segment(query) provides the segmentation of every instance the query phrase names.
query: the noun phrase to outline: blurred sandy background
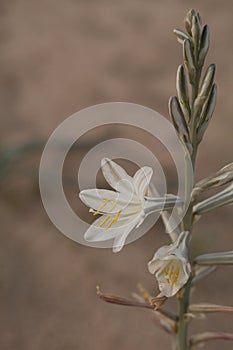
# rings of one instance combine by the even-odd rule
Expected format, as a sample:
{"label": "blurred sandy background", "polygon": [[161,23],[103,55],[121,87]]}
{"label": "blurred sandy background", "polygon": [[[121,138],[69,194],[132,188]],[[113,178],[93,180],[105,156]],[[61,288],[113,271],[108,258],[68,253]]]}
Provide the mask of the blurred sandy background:
{"label": "blurred sandy background", "polygon": [[[1,171],[0,200],[1,221],[0,304],[0,350],[63,350],[170,349],[170,339],[157,328],[153,322],[150,312],[105,304],[95,297],[95,285],[99,283],[104,291],[129,296],[139,280],[154,294],[158,293],[156,281],[147,271],[147,262],[160,245],[168,242],[159,222],[152,231],[136,242],[127,246],[117,255],[108,250],[92,249],[73,242],[58,232],[48,219],[41,203],[38,188],[38,167],[43,145],[53,130],[69,115],[87,106],[108,101],[128,101],[148,106],[168,117],[167,102],[169,97],[175,93],[175,71],[181,60],[181,48],[172,33],[173,28],[182,26],[182,21],[189,8],[193,7],[202,13],[203,21],[210,25],[212,43],[208,61],[217,63],[218,103],[214,118],[203,142],[198,160],[197,178],[205,176],[232,160],[232,136],[233,118],[232,113],[233,57],[232,40],[233,24],[232,17],[233,5],[231,1],[209,0],[204,1],[174,0],[40,0],[1,0],[0,5],[0,96],[1,116],[0,141],[3,165],[8,164],[6,172]],[[228,207],[207,215],[198,223],[194,240],[196,251],[215,251],[223,249],[232,249],[232,208]],[[224,268],[207,278],[193,296],[193,300],[233,305],[233,281],[231,268]],[[233,331],[233,318],[229,315],[218,316],[214,315],[203,321],[193,321],[192,331],[207,330]],[[215,343],[206,344],[206,349],[232,349],[232,343]],[[86,153],[85,148],[79,149],[73,158],[76,162]],[[26,152],[17,152],[18,147],[26,143],[30,145]],[[71,161],[66,167],[72,176],[73,166]],[[70,193],[78,191],[71,180]]]}

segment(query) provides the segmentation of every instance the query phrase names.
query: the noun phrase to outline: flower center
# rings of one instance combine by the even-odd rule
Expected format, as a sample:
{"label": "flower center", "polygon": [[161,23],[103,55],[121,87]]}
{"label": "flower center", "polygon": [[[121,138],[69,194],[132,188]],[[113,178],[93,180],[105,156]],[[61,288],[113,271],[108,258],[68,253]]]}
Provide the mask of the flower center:
{"label": "flower center", "polygon": [[103,201],[103,202],[97,210],[98,211],[94,211],[93,209],[93,215],[95,216],[99,214],[100,214],[101,210],[110,202],[112,201],[108,199],[104,200]]}
{"label": "flower center", "polygon": [[[118,221],[120,215],[122,210],[119,210],[113,218],[111,215],[107,215],[100,224],[99,226],[102,227],[106,224],[105,230],[109,229],[114,223]],[[95,212],[93,209],[93,215],[95,216],[99,214],[102,214],[101,211],[107,204],[111,202],[111,200],[107,199],[105,200],[103,200],[103,202],[100,206]],[[115,201],[112,206],[108,211],[110,213],[114,210],[118,203]],[[112,218],[112,219],[109,223],[109,221]]]}
{"label": "flower center", "polygon": [[[110,222],[109,222],[105,228],[105,230],[109,229],[114,223],[118,221],[121,211],[120,209],[115,216],[115,218],[114,216]],[[111,219],[111,216],[109,215],[107,216],[106,216],[102,222],[101,222],[99,226],[102,227]]]}
{"label": "flower center", "polygon": [[175,270],[175,264],[170,264],[170,265],[165,268],[164,268],[163,272],[164,272],[166,282],[170,285],[171,283],[172,287],[178,280],[180,273],[180,266],[178,266]]}

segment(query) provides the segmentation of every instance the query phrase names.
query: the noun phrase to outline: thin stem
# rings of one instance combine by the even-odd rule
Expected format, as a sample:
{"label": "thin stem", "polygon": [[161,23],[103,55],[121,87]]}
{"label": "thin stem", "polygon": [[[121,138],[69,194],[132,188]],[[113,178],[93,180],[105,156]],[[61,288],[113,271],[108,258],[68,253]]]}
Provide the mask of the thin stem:
{"label": "thin stem", "polygon": [[[179,350],[187,350],[189,349],[188,340],[188,324],[186,320],[185,319],[185,314],[188,313],[189,302],[190,292],[192,281],[192,276],[190,276],[190,277],[183,289],[183,293],[179,299],[179,318],[177,330],[176,345],[176,349]],[[191,232],[192,228],[192,224],[193,214],[192,216],[193,208],[193,203],[191,202],[186,214],[183,220],[182,225],[183,230]]]}
{"label": "thin stem", "polygon": [[[216,94],[216,86],[213,82],[215,69],[213,64],[208,68],[201,84],[202,71],[206,55],[209,48],[209,34],[208,25],[202,28],[200,16],[196,11],[190,9],[185,20],[185,26],[188,34],[179,31],[175,31],[179,41],[183,43],[183,51],[184,65],[178,68],[177,77],[177,97],[170,98],[169,107],[172,120],[175,128],[181,141],[185,144],[190,156],[194,173],[198,145],[202,139],[204,131],[207,127],[215,106]],[[190,291],[193,277],[191,273],[189,280],[180,292],[179,303],[179,312],[176,335],[176,350],[189,350],[190,344],[188,340],[188,325],[186,315],[188,311],[190,295]],[[190,200],[188,208],[181,224],[182,231],[188,231],[190,238],[193,224],[193,208],[195,204],[195,200],[190,196]],[[189,118],[187,118],[187,111],[190,111]],[[188,81],[190,85],[190,90],[189,92]]]}
{"label": "thin stem", "polygon": [[[179,318],[177,330],[176,343],[176,350],[189,350],[188,333],[188,324],[186,318],[185,320],[185,315],[188,311],[190,295],[190,291],[192,282],[192,276],[191,276],[183,289],[183,293],[179,300]],[[196,98],[197,98],[199,87],[201,75],[201,69],[196,68],[196,76],[194,82],[192,86],[192,101],[191,110],[190,129],[192,137],[192,141],[193,151],[191,155],[191,159],[194,172],[195,168],[195,163],[197,151],[196,132],[196,123],[194,109],[194,103]],[[189,206],[181,225],[183,230],[191,233],[192,229],[193,217],[193,208],[194,202],[191,200]]]}
{"label": "thin stem", "polygon": [[178,350],[185,350],[189,349],[188,344],[187,334],[188,332],[188,324],[185,318],[185,314],[187,313],[189,305],[189,300],[192,278],[190,278],[186,285],[182,296],[179,300],[179,316],[178,329],[176,341],[176,345]]}

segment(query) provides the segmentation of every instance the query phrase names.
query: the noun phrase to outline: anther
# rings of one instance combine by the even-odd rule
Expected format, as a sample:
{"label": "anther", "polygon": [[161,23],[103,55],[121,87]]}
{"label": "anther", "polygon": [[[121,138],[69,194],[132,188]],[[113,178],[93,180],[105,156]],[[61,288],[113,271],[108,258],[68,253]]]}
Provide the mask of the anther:
{"label": "anther", "polygon": [[101,222],[99,226],[102,227],[111,217],[109,214],[106,218],[105,216],[105,219]]}
{"label": "anther", "polygon": [[107,199],[105,200],[104,200],[102,205],[96,210],[98,211],[94,211],[93,214],[94,216],[100,213],[100,212],[107,204],[108,203],[112,200]]}
{"label": "anther", "polygon": [[116,215],[106,227],[105,229],[107,230],[108,229],[113,225],[113,223],[117,222],[121,212],[121,210],[119,210]]}

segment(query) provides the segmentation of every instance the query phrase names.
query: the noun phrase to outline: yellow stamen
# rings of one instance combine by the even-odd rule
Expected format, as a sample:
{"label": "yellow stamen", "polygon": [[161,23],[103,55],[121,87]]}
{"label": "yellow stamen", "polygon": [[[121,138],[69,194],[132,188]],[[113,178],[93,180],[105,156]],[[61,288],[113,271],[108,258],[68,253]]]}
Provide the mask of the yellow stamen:
{"label": "yellow stamen", "polygon": [[100,212],[107,204],[108,203],[112,200],[107,199],[105,200],[104,200],[102,205],[96,210],[98,211],[94,211],[93,214],[94,216],[100,213]]}
{"label": "yellow stamen", "polygon": [[180,272],[180,268],[179,266],[176,270],[174,277],[173,284],[174,285],[177,281],[179,277]]}
{"label": "yellow stamen", "polygon": [[170,284],[169,269],[168,267],[165,267],[163,271],[165,275],[165,279],[168,285],[169,284]]}
{"label": "yellow stamen", "polygon": [[163,271],[165,276],[165,279],[168,284],[171,284],[172,282],[172,285],[176,284],[178,280],[180,272],[180,267],[176,267],[178,268],[175,270],[175,266],[173,263],[171,266],[167,267],[165,267]]}
{"label": "yellow stamen", "polygon": [[113,225],[113,223],[117,222],[121,212],[121,210],[119,210],[116,215],[106,227],[105,229],[107,230],[108,229]]}
{"label": "yellow stamen", "polygon": [[111,217],[109,214],[106,218],[105,216],[105,219],[101,222],[99,226],[102,227]]}
{"label": "yellow stamen", "polygon": [[113,205],[110,209],[109,212],[112,212],[114,208],[115,210],[115,206],[116,207],[118,203],[116,202],[115,201]]}
{"label": "yellow stamen", "polygon": [[174,266],[172,263],[171,269],[169,275],[169,277],[171,280],[174,274]]}

